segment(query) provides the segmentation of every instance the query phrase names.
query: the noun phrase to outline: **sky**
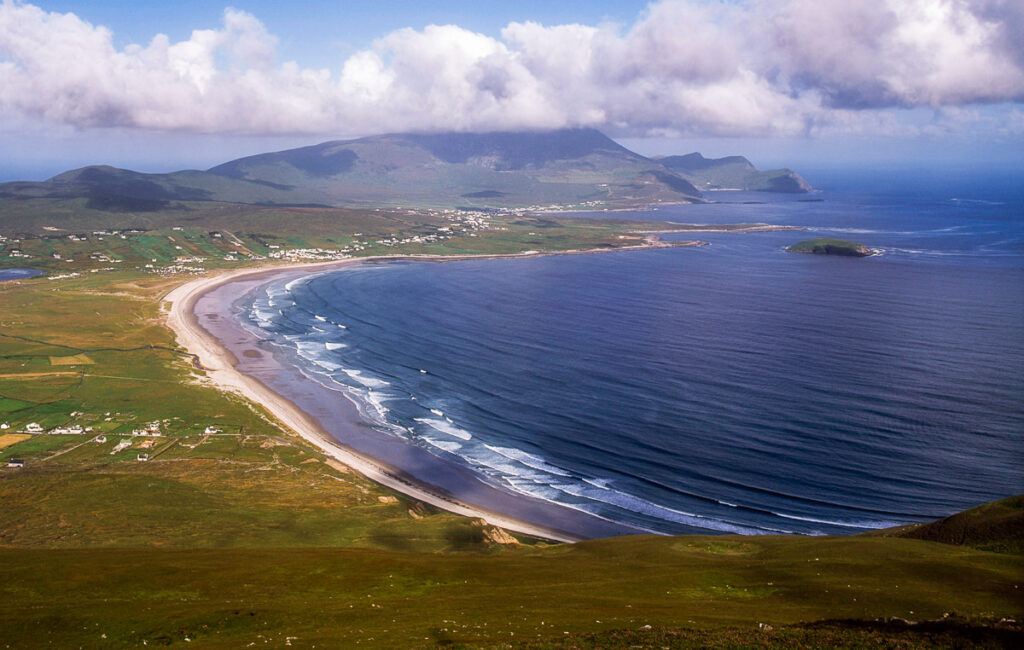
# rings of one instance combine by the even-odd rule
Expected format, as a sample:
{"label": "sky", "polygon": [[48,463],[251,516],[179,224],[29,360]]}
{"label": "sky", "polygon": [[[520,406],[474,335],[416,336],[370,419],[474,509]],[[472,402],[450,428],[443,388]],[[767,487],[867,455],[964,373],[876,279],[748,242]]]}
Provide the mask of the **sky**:
{"label": "sky", "polygon": [[744,154],[760,167],[911,166],[1024,167],[1024,38],[1024,3],[1019,0],[578,0],[504,2],[436,0],[430,3],[395,0],[278,2],[241,0],[223,5],[205,0],[147,3],[125,0],[34,1],[0,0],[0,180],[37,180],[85,164],[109,164],[145,171],[204,168],[244,155],[378,133],[412,131],[479,131],[595,127],[646,155],[699,152],[709,156]]}

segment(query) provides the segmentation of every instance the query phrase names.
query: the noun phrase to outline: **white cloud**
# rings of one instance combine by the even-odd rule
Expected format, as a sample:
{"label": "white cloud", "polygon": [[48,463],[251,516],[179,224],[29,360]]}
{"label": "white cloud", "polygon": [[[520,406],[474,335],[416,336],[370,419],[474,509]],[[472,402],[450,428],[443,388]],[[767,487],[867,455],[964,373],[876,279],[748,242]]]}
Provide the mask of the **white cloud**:
{"label": "white cloud", "polygon": [[941,108],[1024,100],[1024,48],[1015,37],[1024,25],[1022,2],[1011,0],[752,0],[745,5],[672,0],[654,3],[629,27],[511,23],[497,39],[452,25],[398,30],[379,39],[370,50],[353,53],[337,72],[275,61],[276,39],[254,15],[227,8],[220,29],[196,29],[187,40],[173,43],[159,34],[148,44],[116,48],[110,31],[71,14],[48,13],[32,5],[6,0],[0,6],[0,112],[62,124],[203,132],[344,134],[433,129],[484,130],[590,125],[614,127],[621,131],[733,135],[799,134],[831,129],[887,129],[890,108]]}

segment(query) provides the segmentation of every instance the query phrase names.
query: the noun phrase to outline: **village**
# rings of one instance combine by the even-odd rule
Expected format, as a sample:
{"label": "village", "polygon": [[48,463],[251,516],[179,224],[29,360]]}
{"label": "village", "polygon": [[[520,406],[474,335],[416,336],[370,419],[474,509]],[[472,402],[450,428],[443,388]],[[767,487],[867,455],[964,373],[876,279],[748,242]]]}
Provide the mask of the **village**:
{"label": "village", "polygon": [[416,233],[405,232],[366,234],[358,232],[330,246],[278,242],[267,235],[221,231],[198,231],[181,226],[172,226],[170,230],[102,229],[79,233],[67,233],[64,229],[44,225],[44,235],[0,236],[0,263],[5,258],[18,261],[39,260],[33,263],[42,267],[44,259],[51,270],[46,276],[50,282],[78,278],[84,273],[97,273],[121,270],[135,270],[166,277],[199,275],[227,265],[272,260],[293,262],[342,260],[355,256],[373,254],[375,250],[403,247],[430,247],[459,236],[476,237],[479,231],[508,229],[491,225],[495,217],[518,217],[523,211],[480,211],[465,209],[403,211],[407,215],[425,215],[437,223],[416,225]]}
{"label": "village", "polygon": [[[229,436],[238,438],[244,435],[241,431],[227,432],[221,426],[190,424],[177,417],[148,422],[139,427],[126,428],[134,416],[108,412],[101,418],[88,416],[82,412],[73,412],[68,415],[71,420],[61,425],[47,428],[35,421],[13,426],[8,422],[0,423],[0,456],[6,456],[0,466],[9,469],[20,469],[50,460],[89,445],[95,447],[96,451],[87,455],[105,454],[119,460],[134,458],[139,462],[151,461],[176,445],[192,451],[209,440],[211,436]],[[27,454],[3,454],[5,448],[16,447]]]}

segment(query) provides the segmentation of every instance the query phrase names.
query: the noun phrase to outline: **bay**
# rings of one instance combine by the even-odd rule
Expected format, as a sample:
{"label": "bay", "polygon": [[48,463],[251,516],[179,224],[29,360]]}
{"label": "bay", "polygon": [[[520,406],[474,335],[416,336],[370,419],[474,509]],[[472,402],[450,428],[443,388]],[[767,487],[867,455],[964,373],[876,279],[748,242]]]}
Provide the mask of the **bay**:
{"label": "bay", "polygon": [[[264,287],[247,306],[254,323],[311,372],[345,387],[363,403],[381,435],[400,437],[450,462],[471,468],[495,485],[654,533],[706,532],[841,534],[924,520],[1023,491],[1021,433],[1024,429],[1024,203],[1015,184],[1001,177],[907,178],[903,183],[837,175],[824,191],[809,195],[722,192],[708,195],[718,203],[601,216],[694,223],[769,222],[807,227],[810,231],[698,235],[712,244],[702,248],[438,263],[410,262],[371,264]],[[850,238],[882,251],[880,256],[858,259],[788,254],[784,247],[812,235]]]}

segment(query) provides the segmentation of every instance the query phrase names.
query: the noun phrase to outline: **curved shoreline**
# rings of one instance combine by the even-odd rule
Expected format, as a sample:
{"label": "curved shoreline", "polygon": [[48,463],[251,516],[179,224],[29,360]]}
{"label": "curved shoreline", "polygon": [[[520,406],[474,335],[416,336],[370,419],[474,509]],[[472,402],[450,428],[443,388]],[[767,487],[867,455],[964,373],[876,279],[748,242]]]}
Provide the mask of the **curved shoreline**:
{"label": "curved shoreline", "polygon": [[[537,537],[562,542],[576,542],[588,537],[549,526],[539,525],[520,518],[464,502],[443,490],[415,478],[384,460],[360,452],[336,440],[316,418],[257,378],[237,369],[240,361],[227,345],[200,323],[195,307],[203,297],[229,284],[265,282],[273,276],[335,270],[371,262],[390,261],[451,261],[530,257],[559,254],[585,254],[684,246],[701,246],[704,242],[671,242],[649,241],[642,245],[608,249],[574,250],[559,252],[532,252],[503,255],[468,255],[454,256],[398,255],[357,258],[325,262],[275,265],[233,270],[192,280],[172,289],[160,300],[166,304],[166,325],[174,332],[179,344],[193,355],[211,383],[220,390],[233,393],[262,406],[282,424],[329,456],[377,483],[452,513],[482,519],[492,525]],[[643,531],[621,527],[622,533]]]}

